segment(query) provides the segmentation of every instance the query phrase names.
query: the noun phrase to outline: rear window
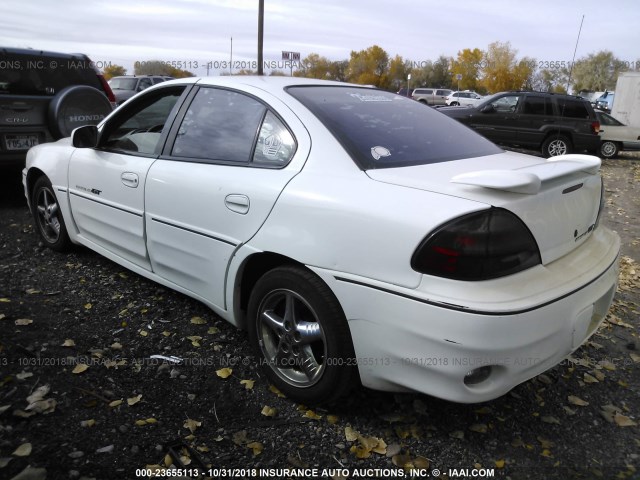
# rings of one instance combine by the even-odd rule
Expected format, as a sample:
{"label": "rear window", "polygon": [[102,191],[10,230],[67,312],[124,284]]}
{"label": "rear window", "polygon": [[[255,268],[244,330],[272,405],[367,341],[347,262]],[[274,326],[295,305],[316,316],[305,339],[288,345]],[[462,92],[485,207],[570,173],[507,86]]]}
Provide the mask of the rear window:
{"label": "rear window", "polygon": [[430,164],[501,153],[501,149],[457,121],[437,111],[412,100],[384,91],[353,87],[331,86],[314,86],[310,87],[290,87],[286,90],[315,114],[340,142],[362,170]]}
{"label": "rear window", "polygon": [[34,95],[51,96],[68,86],[75,85],[88,85],[103,91],[102,86],[93,67],[86,57],[56,57],[34,54],[8,54],[0,52],[0,95],[6,94],[17,95]]}
{"label": "rear window", "polygon": [[112,90],[136,90],[137,78],[113,78],[108,82]]}

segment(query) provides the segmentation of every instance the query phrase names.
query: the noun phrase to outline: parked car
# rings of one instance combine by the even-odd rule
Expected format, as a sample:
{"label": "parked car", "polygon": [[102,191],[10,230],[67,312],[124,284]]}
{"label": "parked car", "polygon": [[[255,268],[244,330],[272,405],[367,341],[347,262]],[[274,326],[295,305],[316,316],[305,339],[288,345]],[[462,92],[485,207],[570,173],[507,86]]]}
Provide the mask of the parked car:
{"label": "parked car", "polygon": [[452,93],[452,90],[448,89],[424,88],[415,88],[412,93],[412,99],[417,100],[418,102],[433,106],[442,106],[446,105],[446,97]]}
{"label": "parked car", "polygon": [[30,149],[23,175],[25,194],[44,245],[62,251],[72,243],[82,244],[141,275],[200,300],[229,322],[248,330],[248,337],[270,381],[289,397],[305,404],[330,403],[345,395],[360,382],[369,388],[394,391],[414,390],[457,402],[479,402],[499,397],[518,384],[556,365],[592,335],[604,318],[616,291],[619,237],[599,222],[604,200],[598,157],[571,155],[550,160],[504,151],[457,121],[391,92],[299,77],[228,77],[182,79],[154,85],[116,110],[98,126],[80,127],[69,138]]}
{"label": "parked car", "polygon": [[471,91],[455,91],[446,97],[445,103],[449,106],[475,106],[484,98],[475,92]]}
{"label": "parked car", "polygon": [[0,48],[0,167],[14,165],[24,165],[27,150],[34,146],[70,135],[73,129],[79,126],[99,123],[112,109],[113,94],[104,78],[86,55],[51,52],[30,49]]}
{"label": "parked car", "polygon": [[512,146],[541,150],[542,154],[547,157],[585,151],[596,155],[600,147],[599,129],[600,125],[593,109],[589,102],[583,98],[574,96],[539,92],[516,92],[500,92],[484,99],[476,107],[445,107],[439,111],[469,126],[495,143]]}
{"label": "parked car", "polygon": [[596,109],[596,114],[600,124],[600,131],[601,143],[600,154],[605,158],[613,158],[617,156],[620,151],[635,151],[640,150],[640,127],[627,126],[609,114]]}
{"label": "parked car", "polygon": [[595,101],[595,108],[603,111],[610,114],[613,107],[613,103],[615,98],[615,92],[605,92]]}
{"label": "parked car", "polygon": [[411,96],[412,91],[406,88],[402,88],[396,92],[397,94],[402,96],[409,97]]}
{"label": "parked car", "polygon": [[156,84],[173,79],[174,77],[157,75],[146,75],[140,76],[133,75],[129,76],[120,76],[114,77],[109,80],[109,84],[114,93],[115,97],[116,105],[120,105],[136,94]]}

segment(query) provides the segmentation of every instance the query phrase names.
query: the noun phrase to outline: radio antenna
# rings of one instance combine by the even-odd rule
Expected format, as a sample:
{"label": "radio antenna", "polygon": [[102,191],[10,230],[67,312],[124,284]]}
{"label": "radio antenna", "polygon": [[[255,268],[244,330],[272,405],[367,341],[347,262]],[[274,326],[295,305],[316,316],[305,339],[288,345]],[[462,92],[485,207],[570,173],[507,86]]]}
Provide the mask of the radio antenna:
{"label": "radio antenna", "polygon": [[575,59],[579,42],[580,37],[583,24],[585,15],[583,13],[582,17],[578,34],[575,45],[574,52],[569,72],[566,89],[568,93],[569,91],[570,83],[571,81],[573,68],[575,64]]}

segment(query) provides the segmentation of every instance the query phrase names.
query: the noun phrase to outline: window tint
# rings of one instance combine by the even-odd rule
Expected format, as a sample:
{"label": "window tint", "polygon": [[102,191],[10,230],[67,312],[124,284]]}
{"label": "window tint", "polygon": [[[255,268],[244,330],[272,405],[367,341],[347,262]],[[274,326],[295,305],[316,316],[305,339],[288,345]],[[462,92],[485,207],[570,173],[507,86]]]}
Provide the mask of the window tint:
{"label": "window tint", "polygon": [[539,115],[553,115],[550,99],[547,97],[537,96],[533,96],[527,95],[524,101],[523,112],[524,114]]}
{"label": "window tint", "polygon": [[136,86],[137,80],[136,78],[112,78],[108,83],[113,90],[135,90]]}
{"label": "window tint", "polygon": [[287,164],[294,154],[296,146],[294,138],[289,131],[284,125],[272,112],[268,112],[261,127],[253,158],[253,162],[260,165],[283,166]]}
{"label": "window tint", "polygon": [[252,156],[259,127],[267,108],[259,101],[246,95],[227,90],[212,88],[201,88],[195,97],[186,114],[180,126],[172,152],[174,156],[234,162],[249,162]]}
{"label": "window tint", "polygon": [[602,125],[615,126],[624,126],[624,124],[618,121],[618,120],[611,116],[605,113],[598,112],[597,117],[599,121]]}
{"label": "window tint", "polygon": [[142,78],[144,79],[140,79],[140,81],[138,85],[138,91],[141,91],[151,86],[152,84],[152,80],[149,78]]}
{"label": "window tint", "polygon": [[416,94],[429,95],[433,93],[433,90],[429,89],[416,89],[415,91],[414,89],[414,94]]}
{"label": "window tint", "polygon": [[185,87],[176,87],[159,91],[153,95],[149,95],[132,103],[123,113],[107,125],[104,133],[105,139],[102,143],[103,148],[131,153],[154,154],[159,153],[159,142],[167,120],[172,110]]}
{"label": "window tint", "polygon": [[584,101],[569,99],[562,98],[558,98],[557,100],[559,112],[560,116],[564,117],[588,119],[590,117]]}
{"label": "window tint", "polygon": [[501,149],[455,120],[448,117],[434,109],[427,108],[415,101],[383,91],[355,87],[327,86],[291,87],[286,90],[314,113],[342,144],[345,149],[362,169],[386,168],[435,163],[472,157],[502,153]]}

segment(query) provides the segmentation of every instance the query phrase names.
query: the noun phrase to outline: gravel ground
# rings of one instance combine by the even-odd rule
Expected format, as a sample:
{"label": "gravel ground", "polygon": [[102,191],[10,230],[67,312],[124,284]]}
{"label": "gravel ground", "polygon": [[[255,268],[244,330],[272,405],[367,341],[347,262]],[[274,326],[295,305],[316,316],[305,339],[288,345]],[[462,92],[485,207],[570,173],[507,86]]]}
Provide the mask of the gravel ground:
{"label": "gravel ground", "polygon": [[[244,332],[236,330],[199,303],[138,276],[82,247],[67,255],[51,252],[40,245],[22,196],[19,171],[1,171],[0,196],[0,479],[130,479],[143,477],[140,469],[183,463],[189,468],[205,465],[215,478],[346,478],[345,473],[372,478],[420,469],[422,479],[439,469],[442,478],[469,478],[494,468],[494,477],[517,479],[640,479],[640,356],[639,327],[640,259],[640,156],[605,161],[603,170],[608,198],[604,221],[623,237],[620,286],[611,315],[590,342],[562,364],[522,385],[498,400],[476,405],[460,405],[417,394],[390,394],[361,389],[340,406],[330,410],[312,409],[293,403],[272,389],[258,368]],[[151,356],[179,357],[182,361],[155,359]],[[184,478],[196,478],[193,470]]]}

